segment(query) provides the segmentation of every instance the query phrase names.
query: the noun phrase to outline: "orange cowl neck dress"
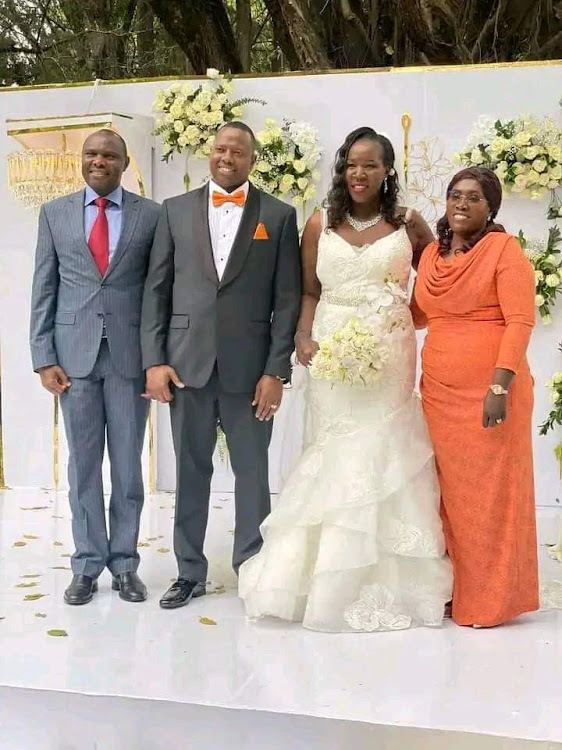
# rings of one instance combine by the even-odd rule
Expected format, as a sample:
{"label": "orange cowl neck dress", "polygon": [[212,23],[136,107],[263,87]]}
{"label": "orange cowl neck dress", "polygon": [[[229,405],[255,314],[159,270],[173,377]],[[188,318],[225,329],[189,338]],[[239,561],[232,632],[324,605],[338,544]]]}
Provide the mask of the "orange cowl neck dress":
{"label": "orange cowl neck dress", "polygon": [[[504,233],[489,233],[466,254],[444,259],[439,256],[437,241],[426,248],[420,263],[412,308],[417,327],[429,327],[423,349],[421,389],[423,404],[435,452],[442,497],[441,511],[447,546],[454,570],[453,619],[460,625],[496,626],[522,613],[538,609],[538,573],[532,449],[533,382],[525,354],[534,323],[535,282],[532,269],[515,237]],[[497,367],[515,372],[507,399],[508,419],[496,428],[482,428],[483,402]]]}

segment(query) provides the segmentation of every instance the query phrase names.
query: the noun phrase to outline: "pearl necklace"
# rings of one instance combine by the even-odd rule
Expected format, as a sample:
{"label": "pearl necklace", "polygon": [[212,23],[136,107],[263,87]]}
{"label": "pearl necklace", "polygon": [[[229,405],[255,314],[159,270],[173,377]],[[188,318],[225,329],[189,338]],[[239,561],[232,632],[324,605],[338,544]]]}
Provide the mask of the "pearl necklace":
{"label": "pearl necklace", "polygon": [[379,213],[370,219],[363,221],[359,220],[355,218],[348,212],[346,212],[345,217],[347,221],[352,227],[355,230],[360,233],[378,224],[382,220],[383,216]]}

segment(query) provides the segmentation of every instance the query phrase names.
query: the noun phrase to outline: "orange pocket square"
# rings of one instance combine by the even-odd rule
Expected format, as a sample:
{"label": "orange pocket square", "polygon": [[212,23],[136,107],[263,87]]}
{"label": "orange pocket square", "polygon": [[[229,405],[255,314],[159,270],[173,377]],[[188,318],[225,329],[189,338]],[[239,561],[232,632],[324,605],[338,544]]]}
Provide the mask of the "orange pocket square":
{"label": "orange pocket square", "polygon": [[268,240],[269,238],[265,225],[261,222],[257,224],[257,225],[253,239],[256,240]]}

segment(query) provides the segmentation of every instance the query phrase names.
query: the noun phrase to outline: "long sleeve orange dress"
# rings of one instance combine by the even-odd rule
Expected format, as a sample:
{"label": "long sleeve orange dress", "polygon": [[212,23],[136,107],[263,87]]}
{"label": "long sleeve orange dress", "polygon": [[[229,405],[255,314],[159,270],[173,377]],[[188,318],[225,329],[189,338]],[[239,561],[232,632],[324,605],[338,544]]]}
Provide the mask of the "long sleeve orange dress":
{"label": "long sleeve orange dress", "polygon": [[[441,511],[447,546],[454,572],[452,619],[461,625],[495,626],[538,607],[538,571],[532,445],[533,381],[525,354],[534,324],[535,285],[532,269],[515,237],[502,233],[489,233],[466,254],[444,259],[439,254],[437,241],[426,248],[421,258],[412,309],[417,327],[423,327],[427,319],[428,333],[423,347],[421,389],[424,409],[434,447],[442,497]],[[483,403],[497,367],[516,372],[509,389],[506,420],[496,427],[485,429],[482,425]]]}

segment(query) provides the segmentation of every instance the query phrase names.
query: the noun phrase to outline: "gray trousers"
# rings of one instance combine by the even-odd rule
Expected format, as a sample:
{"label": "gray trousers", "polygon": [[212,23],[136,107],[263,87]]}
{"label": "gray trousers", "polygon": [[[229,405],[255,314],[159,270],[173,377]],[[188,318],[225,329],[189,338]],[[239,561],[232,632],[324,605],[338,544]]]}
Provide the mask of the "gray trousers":
{"label": "gray trousers", "polygon": [[268,453],[273,421],[261,422],[255,417],[255,408],[252,404],[254,394],[232,394],[222,390],[216,368],[204,388],[175,389],[170,408],[173,438],[176,457],[176,505],[174,527],[174,548],[180,577],[201,582],[207,579],[208,564],[203,549],[208,518],[210,489],[213,467],[212,458],[216,443],[217,423],[219,419],[226,437],[232,467],[235,478],[235,528],[233,558],[233,567],[236,572],[243,562],[258,552],[262,544],[259,526],[270,511],[270,497],[268,477]]}
{"label": "gray trousers", "polygon": [[[124,378],[113,368],[107,340],[103,338],[93,371],[85,378],[70,378],[71,386],[60,398],[69,449],[68,481],[75,553],[72,558],[72,572],[97,578],[106,566],[114,575],[137,570],[139,562],[137,547],[140,517],[144,498],[141,458],[145,427],[149,403],[140,397],[144,387],[144,376],[131,379]],[[109,510],[109,536],[107,531],[104,504],[102,470],[106,436],[111,472],[111,492]]]}

